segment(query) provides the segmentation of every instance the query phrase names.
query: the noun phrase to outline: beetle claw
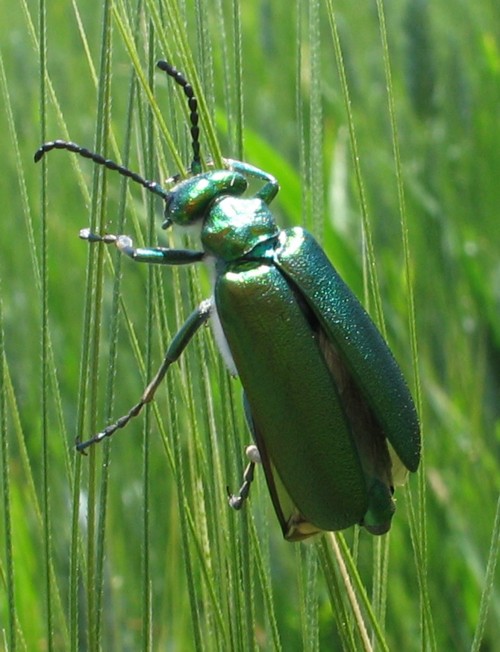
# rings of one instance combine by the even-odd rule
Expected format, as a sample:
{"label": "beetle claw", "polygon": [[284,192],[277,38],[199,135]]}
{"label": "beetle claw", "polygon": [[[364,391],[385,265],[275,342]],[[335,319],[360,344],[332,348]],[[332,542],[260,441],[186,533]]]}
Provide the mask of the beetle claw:
{"label": "beetle claw", "polygon": [[228,503],[231,508],[237,511],[241,510],[244,501],[244,497],[240,494],[238,495],[232,494],[228,486],[226,488],[228,499]]}

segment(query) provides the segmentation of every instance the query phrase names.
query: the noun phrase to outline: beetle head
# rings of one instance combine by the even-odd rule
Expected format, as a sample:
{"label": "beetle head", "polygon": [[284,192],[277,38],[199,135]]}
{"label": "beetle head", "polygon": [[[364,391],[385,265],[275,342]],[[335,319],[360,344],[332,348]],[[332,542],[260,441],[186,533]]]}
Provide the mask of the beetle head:
{"label": "beetle head", "polygon": [[229,195],[238,196],[244,193],[247,187],[248,183],[244,176],[237,172],[229,170],[214,170],[205,173],[201,173],[180,182],[173,187],[167,196],[162,228],[168,228],[172,223],[185,226],[204,218],[215,199],[221,195]]}

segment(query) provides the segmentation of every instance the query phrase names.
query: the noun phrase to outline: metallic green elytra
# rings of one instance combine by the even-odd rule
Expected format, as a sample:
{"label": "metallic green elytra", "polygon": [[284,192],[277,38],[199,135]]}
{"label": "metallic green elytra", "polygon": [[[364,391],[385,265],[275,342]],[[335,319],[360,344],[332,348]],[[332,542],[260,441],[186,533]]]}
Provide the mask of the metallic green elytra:
{"label": "metallic green elytra", "polygon": [[[55,141],[44,144],[35,155],[36,162],[50,149],[67,149],[134,180],[165,200],[163,228],[200,224],[201,251],[162,248],[135,248],[128,236],[98,235],[84,229],[79,235],[90,242],[114,243],[121,252],[139,262],[175,265],[204,261],[213,271],[213,295],[198,306],[176,334],[157,373],[136,405],[124,416],[87,441],[76,444],[80,452],[125,426],[153,397],[159,383],[199,329],[210,317],[218,345],[231,374],[239,376],[244,390],[244,409],[254,443],[246,449],[250,459],[239,493],[229,496],[230,505],[239,510],[248,496],[256,463],[262,463],[271,498],[286,540],[301,540],[318,532],[340,530],[359,523],[374,535],[388,532],[394,512],[393,487],[403,482],[408,471],[416,472],[420,457],[420,434],[416,410],[402,372],[377,328],[312,236],[302,228],[279,229],[268,207],[280,188],[273,176],[248,164],[225,159],[225,169],[204,171],[200,155],[197,104],[192,87],[174,67],[164,61],[157,64],[182,87],[189,103],[193,153],[189,177],[168,189],[71,142]],[[250,180],[261,187],[253,196],[244,196]]]}

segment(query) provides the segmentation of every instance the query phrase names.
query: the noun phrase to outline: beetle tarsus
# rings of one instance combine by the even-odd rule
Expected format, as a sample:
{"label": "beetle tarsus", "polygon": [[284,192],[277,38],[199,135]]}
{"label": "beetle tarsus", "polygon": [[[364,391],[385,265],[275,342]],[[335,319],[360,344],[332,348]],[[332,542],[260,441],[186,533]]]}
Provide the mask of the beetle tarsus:
{"label": "beetle tarsus", "polygon": [[82,228],[79,233],[79,237],[84,240],[91,242],[102,242],[106,244],[112,244],[117,242],[120,236],[117,236],[113,234],[108,234],[100,235],[89,230],[89,228]]}
{"label": "beetle tarsus", "polygon": [[105,428],[105,431],[100,432],[92,438],[83,442],[77,441],[76,446],[76,450],[82,454],[86,455],[86,449],[95,444],[99,443],[103,439],[108,436],[114,433],[107,433]]}
{"label": "beetle tarsus", "polygon": [[243,482],[237,494],[232,494],[227,486],[228,502],[230,507],[238,511],[242,508],[249,495],[251,483],[253,482],[254,476],[254,471],[256,462],[252,461],[246,466],[243,476]]}
{"label": "beetle tarsus", "polygon": [[[114,423],[108,426],[92,438],[83,442],[77,442],[76,446],[77,452],[83,452],[89,447],[100,442],[104,439],[113,435],[116,431],[125,427],[131,419],[137,416],[144,406],[144,405],[152,400],[154,392],[152,393],[149,385],[146,392],[138,403],[133,406],[126,414],[121,417]],[[147,394],[148,390],[150,391],[149,395]]]}

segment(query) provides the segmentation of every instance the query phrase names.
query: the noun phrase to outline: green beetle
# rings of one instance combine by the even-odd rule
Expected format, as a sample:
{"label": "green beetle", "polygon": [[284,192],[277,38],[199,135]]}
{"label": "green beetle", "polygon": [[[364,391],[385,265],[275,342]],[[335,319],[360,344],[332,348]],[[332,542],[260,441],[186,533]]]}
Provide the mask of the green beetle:
{"label": "green beetle", "polygon": [[[256,462],[263,466],[271,498],[285,538],[290,541],[302,540],[320,531],[338,531],[359,523],[374,535],[388,532],[395,509],[393,498],[394,486],[403,482],[408,471],[417,471],[420,457],[420,433],[416,410],[404,377],[389,348],[363,307],[345,284],[313,237],[301,228],[279,229],[268,206],[280,189],[275,177],[246,163],[225,159],[226,169],[201,171],[197,104],[192,87],[172,65],[162,61],[157,65],[182,86],[189,103],[193,153],[190,178],[177,182],[170,190],[71,142],[55,141],[44,144],[35,155],[35,162],[51,149],[67,149],[132,179],[165,200],[164,226],[201,224],[201,251],[135,247],[128,236],[98,235],[84,229],[79,236],[91,242],[115,243],[119,250],[136,261],[172,265],[206,262],[213,270],[213,296],[199,304],[175,336],[159,370],[136,405],[128,413],[88,441],[76,444],[80,452],[122,428],[150,401],[171,364],[177,360],[198,329],[211,318],[216,341],[231,373],[240,377],[244,392],[244,410],[255,443],[246,450],[250,458],[239,493],[229,496],[230,505],[239,510],[248,496]],[[253,196],[244,196],[250,179],[262,186]]]}

